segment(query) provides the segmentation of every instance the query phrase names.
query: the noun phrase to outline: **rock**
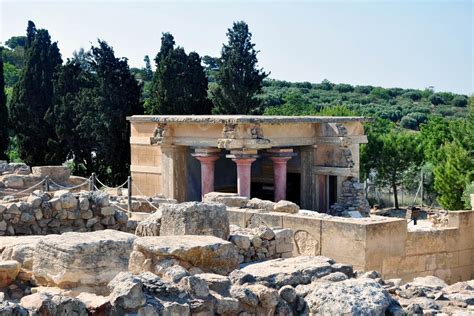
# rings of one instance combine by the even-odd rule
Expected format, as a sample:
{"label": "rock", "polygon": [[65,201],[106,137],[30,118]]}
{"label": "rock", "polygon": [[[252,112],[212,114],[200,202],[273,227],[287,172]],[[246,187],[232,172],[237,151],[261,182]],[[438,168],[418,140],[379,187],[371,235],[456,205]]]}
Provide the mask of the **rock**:
{"label": "rock", "polygon": [[60,199],[61,203],[61,208],[66,209],[76,209],[78,205],[78,201],[74,195],[70,192],[67,190],[60,190],[54,192],[54,197],[56,197]]}
{"label": "rock", "polygon": [[7,188],[16,189],[20,189],[24,188],[25,185],[22,176],[13,174],[9,174],[4,176],[2,181],[5,187]]}
{"label": "rock", "polygon": [[272,212],[275,204],[277,203],[271,201],[258,199],[259,198],[251,198],[247,203],[247,207],[249,208],[256,209],[260,209],[264,210],[268,212]]}
{"label": "rock", "polygon": [[16,278],[20,270],[21,264],[17,261],[13,260],[10,260],[6,261],[0,261],[0,288],[3,288],[9,286]]}
{"label": "rock", "polygon": [[332,260],[321,256],[314,257],[308,256],[300,256],[298,257],[283,259],[276,259],[249,265],[241,269],[242,272],[252,275],[257,281],[265,281],[270,283],[277,288],[287,285],[296,286],[300,284],[309,284],[313,278],[320,278],[331,273],[332,272],[331,267]]}
{"label": "rock", "polygon": [[59,197],[57,197],[49,200],[49,203],[52,209],[56,211],[57,211],[61,210],[62,206],[61,201]]}
{"label": "rock", "polygon": [[360,279],[352,279],[334,283],[322,284],[314,289],[315,290],[306,296],[306,301],[312,314],[325,315],[384,315],[392,300],[390,296],[376,281],[366,278]]}
{"label": "rock", "polygon": [[244,286],[232,286],[230,292],[231,296],[236,299],[241,303],[246,305],[249,307],[257,307],[259,301],[257,295],[250,289]]}
{"label": "rock", "polygon": [[291,252],[293,251],[293,231],[290,229],[277,229],[279,230],[274,230],[275,236],[276,248],[276,252],[278,253]]}
{"label": "rock", "polygon": [[249,200],[247,197],[242,197],[235,193],[212,192],[210,192],[205,195],[203,199],[203,202],[208,202],[221,203],[229,207],[245,207]]}
{"label": "rock", "polygon": [[170,282],[177,283],[183,278],[190,275],[188,271],[184,268],[178,265],[174,265],[165,269],[163,274],[163,278],[169,280]]}
{"label": "rock", "polygon": [[427,276],[425,277],[420,277],[414,278],[412,282],[410,284],[415,287],[432,289],[433,290],[440,290],[448,285],[440,278],[433,276]]}
{"label": "rock", "polygon": [[139,307],[144,305],[146,301],[146,297],[143,288],[143,283],[139,277],[135,276],[128,272],[121,272],[116,276],[109,282],[108,286],[111,291],[109,296],[111,304],[125,310],[131,309],[135,309]]}
{"label": "rock", "polygon": [[102,207],[100,212],[102,216],[111,216],[115,214],[115,208],[112,206],[106,206]]}
{"label": "rock", "polygon": [[172,236],[144,237],[136,239],[134,245],[133,252],[130,258],[129,270],[133,273],[138,273],[144,271],[150,271],[149,267],[152,261],[155,266],[160,260],[171,259],[176,259],[184,268],[197,267],[206,272],[210,272],[225,275],[238,268],[237,249],[232,243],[212,236],[197,236],[186,235],[182,236]]}
{"label": "rock", "polygon": [[209,235],[218,237],[225,240],[229,239],[229,221],[226,209],[222,204],[194,202],[187,202],[179,204],[164,204],[160,206],[162,213],[160,232],[160,236],[177,235]]}
{"label": "rock", "polygon": [[203,299],[207,298],[209,294],[209,288],[206,281],[196,276],[185,276],[180,282],[180,283],[187,292],[191,294],[192,297]]}
{"label": "rock", "polygon": [[271,309],[275,307],[278,303],[278,293],[279,292],[274,289],[268,287],[261,284],[253,284],[251,285],[247,285],[247,287],[253,291],[257,296],[260,303],[264,308]]}
{"label": "rock", "polygon": [[29,315],[28,310],[16,303],[11,302],[7,301],[1,301],[0,304],[0,316],[25,316]]}
{"label": "rock", "polygon": [[240,308],[240,304],[238,300],[234,298],[222,296],[221,294],[212,291],[210,292],[215,302],[215,312],[220,315],[234,315],[238,314]]}
{"label": "rock", "polygon": [[132,250],[133,242],[136,237],[132,234],[111,230],[105,230],[96,232],[80,233],[65,233],[61,235],[49,235],[42,238],[35,247],[34,258],[33,271],[40,284],[46,284],[51,283],[61,287],[80,284],[86,286],[99,287],[109,282],[117,273],[128,270],[128,264],[129,256]]}
{"label": "rock", "polygon": [[33,258],[36,245],[42,237],[36,236],[16,236],[14,237],[4,237],[0,238],[0,249],[2,253],[2,260],[14,260],[18,261],[21,265],[23,269],[31,270],[33,267]]}
{"label": "rock", "polygon": [[209,289],[221,295],[225,296],[229,295],[229,291],[231,284],[230,280],[228,277],[217,274],[209,273],[204,273],[200,274],[197,274],[196,277],[201,279],[205,281],[208,285]]}
{"label": "rock", "polygon": [[292,286],[288,285],[281,287],[278,293],[281,298],[290,304],[296,301],[297,297],[296,291],[295,290]]}
{"label": "rock", "polygon": [[276,203],[273,207],[273,211],[276,212],[290,213],[293,214],[298,213],[299,209],[299,206],[296,204],[292,202],[284,200],[280,200],[280,201]]}
{"label": "rock", "polygon": [[37,166],[31,168],[32,170],[32,175],[43,178],[47,176],[51,179],[56,182],[63,183],[67,182],[70,176],[70,171],[67,167],[63,166]]}
{"label": "rock", "polygon": [[138,225],[134,233],[138,236],[159,236],[160,234],[161,221],[162,215],[162,210],[158,210],[144,220],[138,223]]}
{"label": "rock", "polygon": [[111,305],[108,297],[104,296],[97,295],[92,293],[82,292],[76,298],[86,305],[87,311],[89,315],[105,315],[111,310]]}
{"label": "rock", "polygon": [[348,264],[334,263],[332,266],[333,273],[334,272],[341,272],[345,274],[348,278],[350,278],[354,277],[353,266]]}
{"label": "rock", "polygon": [[89,200],[88,198],[84,197],[80,197],[79,200],[79,209],[82,211],[86,211],[88,210],[90,205]]}
{"label": "rock", "polygon": [[347,275],[341,272],[334,272],[321,278],[321,280],[323,280],[333,282],[339,282],[348,279]]}
{"label": "rock", "polygon": [[79,300],[75,298],[59,295],[54,295],[47,293],[37,293],[30,295],[26,296],[21,299],[21,305],[31,311],[40,315],[88,315],[86,307],[84,303]]}
{"label": "rock", "polygon": [[230,241],[234,244],[239,248],[244,250],[248,250],[250,246],[250,238],[246,236],[238,235],[232,235],[234,236],[230,236]]}
{"label": "rock", "polygon": [[266,226],[261,226],[255,229],[255,231],[256,235],[260,238],[264,240],[270,240],[275,238],[275,234],[273,230]]}
{"label": "rock", "polygon": [[30,195],[27,200],[27,204],[28,202],[31,206],[31,208],[35,209],[40,207],[42,203],[42,198],[35,195]]}

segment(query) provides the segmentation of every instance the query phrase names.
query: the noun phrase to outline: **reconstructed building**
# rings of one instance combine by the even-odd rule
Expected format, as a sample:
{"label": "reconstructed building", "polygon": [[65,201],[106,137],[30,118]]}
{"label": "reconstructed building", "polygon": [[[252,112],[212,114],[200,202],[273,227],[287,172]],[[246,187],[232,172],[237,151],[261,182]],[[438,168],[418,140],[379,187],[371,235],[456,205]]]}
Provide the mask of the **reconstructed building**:
{"label": "reconstructed building", "polygon": [[204,194],[212,191],[229,192],[236,192],[243,196],[274,200],[286,199],[295,202],[305,209],[327,212],[333,206],[352,198],[351,183],[355,183],[359,176],[359,144],[367,142],[362,123],[364,119],[360,117],[325,117],[309,116],[297,117],[275,116],[245,116],[241,115],[219,116],[156,116],[140,115],[128,117],[131,125],[131,170],[132,180],[140,192],[148,196],[161,195],[181,201],[200,200]]}

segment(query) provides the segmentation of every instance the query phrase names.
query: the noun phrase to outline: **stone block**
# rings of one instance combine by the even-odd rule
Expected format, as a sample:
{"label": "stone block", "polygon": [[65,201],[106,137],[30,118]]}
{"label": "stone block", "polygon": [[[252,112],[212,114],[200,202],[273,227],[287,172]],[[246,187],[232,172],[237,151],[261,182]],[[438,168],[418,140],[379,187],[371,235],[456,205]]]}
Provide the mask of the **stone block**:
{"label": "stone block", "polygon": [[251,211],[245,223],[245,227],[254,228],[261,226],[265,226],[273,228],[282,228],[283,217],[282,213],[270,212],[269,213],[265,212]]}
{"label": "stone block", "polygon": [[35,166],[37,167],[32,167],[32,173],[34,176],[41,177],[43,178],[47,176],[53,180],[53,181],[63,183],[67,182],[70,176],[70,171],[67,167],[63,166]]}
{"label": "stone block", "polygon": [[215,203],[188,202],[179,204],[164,204],[159,208],[162,212],[160,232],[160,236],[179,235],[206,235],[215,236],[227,240],[229,236],[229,220],[227,214],[226,208],[223,204]]}
{"label": "stone block", "polygon": [[10,260],[6,261],[0,261],[0,288],[4,288],[11,284],[16,278],[19,272],[21,267],[20,263],[14,260]]}
{"label": "stone block", "polygon": [[249,200],[247,197],[242,197],[235,193],[212,192],[206,194],[203,198],[203,202],[208,202],[221,203],[229,207],[245,207],[247,204]]}
{"label": "stone block", "polygon": [[120,272],[128,270],[128,260],[133,247],[133,241],[137,238],[132,234],[111,230],[103,230],[101,231],[82,233],[65,233],[61,235],[49,235],[42,238],[36,245],[34,255],[33,272],[39,283],[44,285],[53,284],[59,287],[68,287],[72,285],[99,286],[107,284],[114,276]]}
{"label": "stone block", "polygon": [[282,216],[283,228],[287,228],[292,229],[294,234],[293,241],[294,245],[293,250],[294,255],[321,255],[321,219],[297,214]]}
{"label": "stone block", "polygon": [[215,273],[225,275],[238,268],[238,254],[237,247],[230,242],[221,239],[213,236],[180,235],[182,236],[168,236],[144,237],[136,239],[133,252],[130,258],[129,269],[132,273],[138,273],[146,271],[150,271],[159,274],[160,266],[163,266],[162,261],[171,262],[176,261],[176,263],[188,269],[195,267],[199,268],[205,272]]}

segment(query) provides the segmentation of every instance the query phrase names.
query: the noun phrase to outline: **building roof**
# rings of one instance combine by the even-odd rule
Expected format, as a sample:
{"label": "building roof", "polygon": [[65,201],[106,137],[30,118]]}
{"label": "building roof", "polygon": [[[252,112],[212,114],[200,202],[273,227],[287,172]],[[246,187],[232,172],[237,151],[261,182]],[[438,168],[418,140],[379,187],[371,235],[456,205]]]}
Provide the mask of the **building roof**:
{"label": "building roof", "polygon": [[270,124],[303,123],[333,123],[356,122],[363,122],[371,120],[364,117],[313,116],[267,116],[245,115],[135,115],[127,118],[127,120],[133,122],[156,122],[161,123],[192,124],[201,124],[205,123],[209,124],[229,124],[248,123],[253,124],[257,123]]}

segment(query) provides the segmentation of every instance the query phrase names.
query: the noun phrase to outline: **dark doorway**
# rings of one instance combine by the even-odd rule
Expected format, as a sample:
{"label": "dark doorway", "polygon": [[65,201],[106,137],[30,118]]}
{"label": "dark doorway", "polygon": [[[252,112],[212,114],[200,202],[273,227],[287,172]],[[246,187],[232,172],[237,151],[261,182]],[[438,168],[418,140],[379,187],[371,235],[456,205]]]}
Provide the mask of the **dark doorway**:
{"label": "dark doorway", "polygon": [[301,204],[301,174],[299,173],[288,173],[287,176],[287,200],[295,203],[299,205]]}
{"label": "dark doorway", "polygon": [[329,181],[328,187],[329,193],[328,191],[329,199],[329,203],[328,208],[337,202],[337,176],[329,176],[328,183]]}

